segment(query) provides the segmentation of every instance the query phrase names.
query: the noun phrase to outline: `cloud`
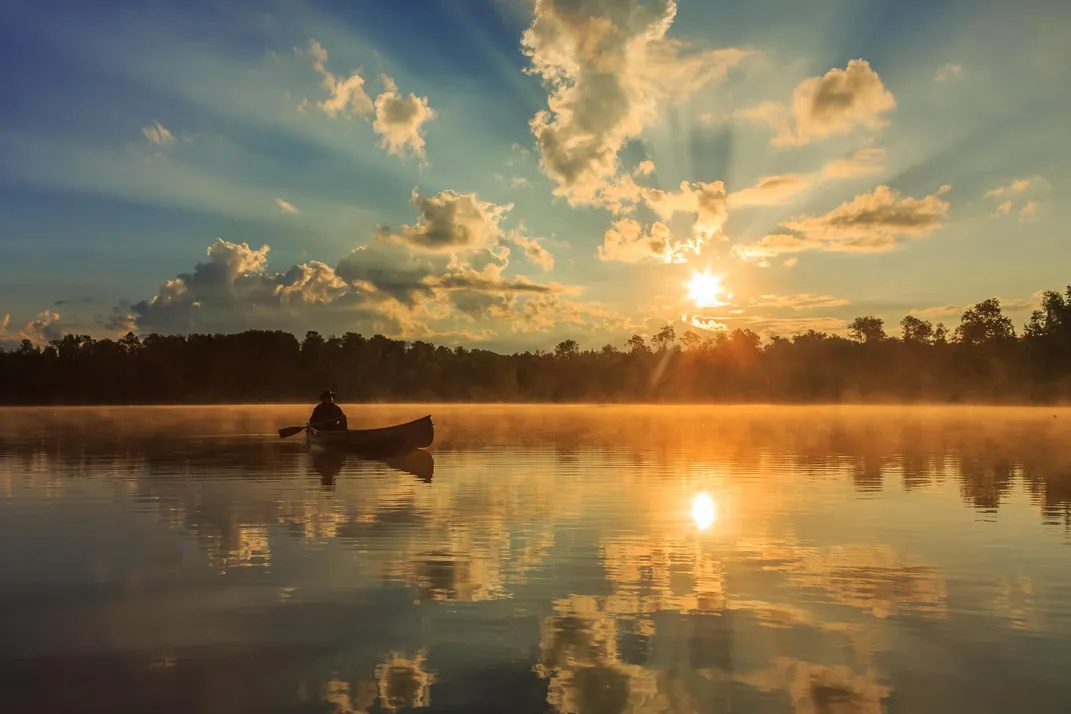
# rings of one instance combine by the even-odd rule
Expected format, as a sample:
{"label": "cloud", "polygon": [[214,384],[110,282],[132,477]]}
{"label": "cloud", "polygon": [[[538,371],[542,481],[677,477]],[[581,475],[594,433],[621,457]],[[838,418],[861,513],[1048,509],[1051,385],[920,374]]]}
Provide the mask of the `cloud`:
{"label": "cloud", "polygon": [[522,51],[531,60],[527,72],[541,77],[548,91],[548,109],[538,112],[529,123],[539,149],[541,170],[556,183],[553,194],[567,198],[572,205],[598,203],[598,194],[615,179],[618,169],[618,154],[626,142],[639,136],[647,125],[657,118],[659,106],[691,95],[701,87],[721,78],[747,54],[735,49],[689,52],[682,42],[665,37],[675,18],[677,7],[675,0],[653,0],[643,3],[634,0],[536,0],[531,23],[522,36]]}
{"label": "cloud", "polygon": [[615,221],[605,234],[603,244],[597,247],[597,256],[604,261],[616,261],[629,263],[650,262],[681,262],[673,259],[673,252],[670,246],[669,227],[661,222],[655,222],[647,229],[639,222],[631,218],[623,218]]}
{"label": "cloud", "polygon": [[281,198],[276,197],[275,200],[276,205],[285,213],[298,213],[298,209],[291,203]]}
{"label": "cloud", "polygon": [[413,247],[425,250],[453,252],[479,250],[500,242],[504,235],[501,223],[514,204],[499,205],[479,200],[475,193],[461,194],[451,190],[445,190],[434,196],[422,198],[414,189],[411,200],[419,211],[420,217],[415,225],[403,225],[393,236]]}
{"label": "cloud", "polygon": [[374,105],[375,110],[374,131],[381,136],[380,146],[392,155],[403,155],[407,147],[416,156],[425,157],[425,141],[422,131],[425,123],[437,118],[436,112],[430,108],[426,97],[419,97],[411,93],[406,97],[401,96],[395,83],[389,76],[383,75],[382,79],[385,89],[375,100]]}
{"label": "cloud", "polygon": [[737,206],[747,206],[772,205],[782,203],[812,185],[813,179],[807,175],[799,174],[786,174],[765,177],[759,180],[754,186],[731,193],[728,197],[730,204]]}
{"label": "cloud", "polygon": [[154,121],[153,123],[142,128],[142,133],[150,143],[163,148],[169,147],[174,144],[174,135],[158,121]]}
{"label": "cloud", "polygon": [[656,171],[656,167],[653,161],[649,159],[639,162],[632,172],[632,176],[648,176],[652,174]]}
{"label": "cloud", "polygon": [[784,261],[783,265],[788,268],[795,267],[799,262],[799,258],[794,256],[789,258]]}
{"label": "cloud", "polygon": [[226,332],[248,329],[333,329],[371,331],[406,339],[473,334],[464,324],[477,319],[493,321],[480,325],[482,337],[513,330],[513,323],[524,315],[526,302],[537,298],[578,294],[577,287],[553,283],[538,283],[522,275],[506,275],[512,243],[522,248],[528,260],[550,270],[554,259],[538,240],[524,234],[523,227],[506,234],[500,223],[511,207],[478,200],[478,196],[446,190],[429,197],[411,194],[419,219],[394,231],[383,227],[333,266],[313,260],[278,271],[268,269],[269,246],[255,247],[218,238],[206,251],[207,258],[188,272],[165,281],[151,298],[116,307],[109,325],[114,330],[169,333]]}
{"label": "cloud", "polygon": [[701,328],[705,321],[719,326],[712,329],[721,330],[748,329],[767,337],[775,336],[788,336],[803,333],[812,330],[834,334],[845,334],[849,323],[843,319],[832,317],[800,317],[782,318],[754,315],[738,315],[716,316],[693,315],[689,316],[691,324]]}
{"label": "cloud", "polygon": [[879,173],[884,167],[886,152],[884,148],[866,147],[858,150],[849,157],[833,160],[826,163],[822,170],[822,177],[826,179],[847,179]]}
{"label": "cloud", "polygon": [[703,330],[712,331],[724,331],[728,330],[728,326],[718,318],[692,314],[685,314],[680,317],[686,323]]}
{"label": "cloud", "polygon": [[1041,183],[1042,179],[1021,179],[1014,181],[1007,186],[1003,186],[995,188],[985,193],[984,198],[989,199],[995,199],[1007,196],[1014,196],[1023,193],[1033,186],[1037,186]]}
{"label": "cloud", "polygon": [[830,181],[858,177],[882,171],[885,154],[885,149],[867,147],[857,151],[848,157],[829,161],[825,164],[820,172],[804,174],[793,173],[763,177],[753,186],[729,194],[730,205],[737,206],[777,205],[785,203],[810,187]]}
{"label": "cloud", "polygon": [[873,193],[858,194],[852,201],[844,203],[823,216],[801,216],[782,223],[783,227],[795,232],[769,235],[753,243],[733,245],[732,253],[741,260],[758,259],[813,250],[836,252],[878,252],[893,249],[904,239],[918,237],[939,228],[947,216],[950,205],[939,197],[945,191],[943,187],[932,195],[921,198],[901,198],[898,192],[886,186],[878,186]]}
{"label": "cloud", "polygon": [[60,314],[46,309],[26,323],[18,332],[9,332],[11,317],[6,313],[0,321],[0,349],[9,350],[16,349],[23,340],[28,340],[35,345],[40,347],[53,340],[60,340],[67,332],[62,323]]}
{"label": "cloud", "polygon": [[334,117],[349,110],[353,114],[364,116],[371,114],[374,109],[373,102],[364,88],[365,80],[357,69],[350,76],[344,79],[331,73],[327,68],[328,54],[323,45],[311,38],[305,53],[312,58],[314,70],[321,75],[323,88],[331,95],[317,105],[328,115]]}
{"label": "cloud", "polygon": [[511,178],[510,183],[513,188],[519,188],[526,187],[530,185],[530,183],[527,178],[523,177],[518,177],[516,176]]}
{"label": "cloud", "polygon": [[[983,198],[1000,202],[990,217],[996,219],[1008,216],[1015,212],[1016,202],[1031,195],[1035,196],[1049,188],[1049,184],[1042,176],[1024,179],[1018,179],[1005,186],[999,186],[986,192]],[[1018,215],[1022,222],[1035,216],[1040,206],[1037,200],[1029,199],[1019,207]]]}
{"label": "cloud", "polygon": [[[604,261],[682,263],[697,255],[714,238],[722,237],[722,227],[727,218],[727,198],[723,182],[685,182],[681,183],[678,191],[673,192],[631,185],[642,200],[660,219],[646,227],[634,218],[627,217],[617,219],[605,233],[603,244],[597,248],[597,256]],[[695,218],[688,238],[673,240],[668,223],[678,213],[694,214]]]}
{"label": "cloud", "polygon": [[767,307],[791,309],[795,311],[822,308],[847,306],[851,303],[847,299],[824,295],[803,294],[777,295],[764,295],[750,301],[751,307]]}
{"label": "cloud", "polygon": [[[650,260],[669,263],[686,262],[689,256],[699,255],[704,247],[711,241],[722,237],[722,228],[727,218],[727,197],[724,182],[691,182],[683,181],[676,192],[668,192],[657,188],[635,187],[641,199],[661,220],[653,223],[645,230],[632,219],[618,220],[604,237],[604,246],[608,252],[600,248],[599,255],[604,260],[623,260],[625,255],[633,257],[637,254],[638,243],[646,245],[651,252]],[[672,240],[667,224],[678,213],[691,214],[695,216],[688,238]],[[622,257],[608,257],[616,254]]]}
{"label": "cloud", "polygon": [[549,271],[553,269],[554,265],[554,256],[535,238],[530,238],[520,234],[515,234],[513,237],[514,243],[522,249],[526,259],[531,263],[541,268],[545,271]]}
{"label": "cloud", "polygon": [[737,244],[732,247],[731,253],[740,260],[748,260],[759,259],[786,254],[801,252],[818,248],[818,246],[811,243],[802,237],[789,234],[771,234],[751,243]]}
{"label": "cloud", "polygon": [[934,78],[936,82],[944,83],[954,79],[962,78],[964,71],[963,66],[959,64],[949,63],[940,67],[936,72]]}
{"label": "cloud", "polygon": [[852,132],[862,126],[876,131],[887,125],[882,115],[896,107],[895,97],[885,87],[877,72],[864,59],[854,59],[849,61],[845,69],[833,68],[821,77],[811,77],[802,81],[795,89],[791,106],[768,101],[738,112],[742,118],[769,125],[773,132],[771,144],[778,147],[803,146],[815,140]]}
{"label": "cloud", "polygon": [[521,307],[512,327],[512,332],[545,332],[562,325],[567,325],[579,332],[618,332],[628,330],[636,327],[630,319],[618,312],[596,304],[577,302],[556,294],[545,294],[530,298]]}

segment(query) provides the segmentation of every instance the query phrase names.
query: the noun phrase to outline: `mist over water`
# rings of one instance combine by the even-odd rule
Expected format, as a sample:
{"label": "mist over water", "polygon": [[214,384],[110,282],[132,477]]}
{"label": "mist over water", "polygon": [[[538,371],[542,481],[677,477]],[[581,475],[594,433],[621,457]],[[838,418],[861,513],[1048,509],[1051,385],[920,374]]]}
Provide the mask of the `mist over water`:
{"label": "mist over water", "polygon": [[345,406],[352,429],[385,425],[433,414],[437,438],[428,452],[388,463],[309,452],[301,435],[280,441],[276,429],[305,421],[312,406],[0,410],[0,711],[9,712],[565,712],[574,713],[721,712],[818,714],[1067,712],[1071,686],[1071,410],[994,408],[497,406]]}

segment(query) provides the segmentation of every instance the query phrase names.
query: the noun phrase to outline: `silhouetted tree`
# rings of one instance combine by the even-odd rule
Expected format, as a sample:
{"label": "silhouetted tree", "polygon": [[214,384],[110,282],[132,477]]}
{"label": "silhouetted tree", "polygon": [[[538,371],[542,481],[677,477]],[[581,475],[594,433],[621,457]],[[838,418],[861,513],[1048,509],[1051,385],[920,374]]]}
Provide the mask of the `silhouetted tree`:
{"label": "silhouetted tree", "polygon": [[933,327],[929,321],[925,321],[913,316],[908,315],[903,318],[900,324],[902,329],[902,338],[905,343],[926,344],[931,343],[934,338],[934,331]]}
{"label": "silhouetted tree", "polygon": [[678,341],[673,325],[666,324],[647,341],[637,333],[622,345],[584,351],[575,339],[562,340],[550,353],[542,351],[505,355],[481,349],[455,348],[352,333],[328,337],[309,330],[301,341],[287,332],[253,330],[237,334],[127,335],[116,340],[69,334],[40,348],[25,339],[8,351],[0,350],[0,400],[6,403],[175,403],[310,400],[324,387],[334,388],[343,401],[630,401],[663,400],[730,402],[762,401],[825,402],[876,400],[1054,402],[1071,399],[1071,288],[1064,293],[1047,291],[1019,337],[995,297],[968,308],[951,336],[946,328],[909,315],[900,321],[901,339],[886,336],[883,319],[873,316],[858,317],[849,327],[850,339],[813,330],[764,342],[757,333],[743,328],[701,336],[689,330]]}
{"label": "silhouetted tree", "polygon": [[849,333],[853,339],[865,343],[872,343],[887,339],[884,329],[884,321],[874,316],[856,317],[849,326]]}

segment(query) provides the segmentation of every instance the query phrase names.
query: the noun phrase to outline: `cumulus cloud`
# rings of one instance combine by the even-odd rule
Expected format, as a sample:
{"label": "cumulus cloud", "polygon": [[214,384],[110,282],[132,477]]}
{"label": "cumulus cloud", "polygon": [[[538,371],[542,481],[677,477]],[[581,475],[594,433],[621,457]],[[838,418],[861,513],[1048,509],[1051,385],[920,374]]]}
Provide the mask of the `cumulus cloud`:
{"label": "cumulus cloud", "polygon": [[799,257],[794,256],[785,260],[783,264],[785,267],[790,268],[795,267],[799,262]]}
{"label": "cumulus cloud", "polygon": [[[603,244],[596,251],[603,261],[681,263],[696,255],[713,239],[722,237],[722,228],[727,218],[727,197],[723,182],[682,182],[677,191],[669,192],[655,188],[639,187],[627,177],[619,186],[623,199],[640,199],[660,220],[645,226],[632,217],[618,218],[605,233]],[[668,223],[678,212],[696,216],[688,237],[673,239]]]}
{"label": "cumulus cloud", "polygon": [[345,78],[335,75],[327,69],[328,54],[324,46],[315,40],[310,39],[305,53],[311,57],[315,71],[321,75],[323,88],[329,93],[328,98],[317,104],[328,116],[337,116],[348,111],[356,115],[365,116],[373,112],[374,104],[364,88],[365,80],[357,69]]}
{"label": "cumulus cloud", "polygon": [[833,160],[826,163],[822,170],[822,177],[828,179],[847,179],[879,173],[883,168],[886,155],[885,148],[865,147],[857,151],[849,157]]}
{"label": "cumulus cloud", "polygon": [[291,203],[281,198],[275,198],[275,202],[279,209],[285,213],[298,213],[298,209]]}
{"label": "cumulus cloud", "polygon": [[1029,201],[1021,208],[1019,215],[1021,220],[1027,220],[1035,217],[1038,210],[1038,203],[1035,201]]}
{"label": "cumulus cloud", "polygon": [[164,282],[152,298],[133,304],[129,311],[141,331],[185,331],[195,329],[211,329],[216,324],[225,323],[239,329],[271,324],[282,319],[290,308],[318,303],[330,303],[347,292],[347,286],[328,265],[315,261],[295,266],[282,273],[267,271],[268,245],[255,250],[245,243],[236,244],[218,238],[206,251],[208,261],[197,264],[192,273],[185,273]]}
{"label": "cumulus cloud", "polygon": [[896,107],[895,97],[885,87],[877,72],[864,59],[854,59],[849,61],[845,69],[833,68],[821,77],[809,77],[795,88],[791,105],[767,101],[738,112],[740,117],[769,125],[773,132],[770,144],[780,147],[800,146],[835,135],[848,134],[862,126],[876,131],[886,125],[883,115]]}
{"label": "cumulus cloud", "polygon": [[674,250],[670,246],[669,227],[661,222],[655,222],[647,229],[637,220],[630,218],[623,218],[615,221],[605,234],[603,244],[597,247],[597,256],[604,261],[615,261],[631,263],[648,262],[684,262],[675,258]]}
{"label": "cumulus cloud", "polygon": [[536,238],[528,237],[522,234],[517,234],[513,236],[514,243],[521,248],[526,259],[531,263],[541,268],[546,271],[552,270],[554,266],[554,256]]}
{"label": "cumulus cloud", "polygon": [[10,332],[11,318],[9,314],[5,314],[0,321],[0,349],[8,350],[17,348],[23,340],[28,340],[35,345],[40,347],[53,340],[61,339],[68,332],[63,327],[59,313],[45,310],[26,323],[19,331]]}
{"label": "cumulus cloud", "polygon": [[754,186],[731,193],[728,198],[731,205],[743,206],[772,205],[782,203],[796,195],[812,185],[813,179],[807,175],[799,174],[786,174],[765,177],[759,180]]}
{"label": "cumulus cloud", "polygon": [[939,196],[945,192],[945,187],[921,199],[900,197],[898,192],[886,186],[879,186],[871,193],[861,194],[822,216],[800,216],[783,223],[783,227],[794,232],[769,235],[753,243],[734,245],[732,253],[741,260],[760,259],[812,250],[821,250],[835,252],[878,252],[892,249],[904,239],[918,237],[939,228],[947,216],[950,205]]}
{"label": "cumulus cloud", "polygon": [[948,63],[937,69],[934,77],[934,81],[942,83],[947,82],[953,79],[957,79],[963,76],[964,70],[962,65],[953,63]]}
{"label": "cumulus cloud", "polygon": [[505,235],[501,224],[506,215],[513,207],[513,203],[501,205],[479,200],[475,193],[462,194],[451,190],[445,190],[434,196],[422,197],[414,189],[411,199],[419,212],[419,219],[415,225],[404,225],[392,235],[411,246],[425,250],[456,252],[460,250],[479,250],[500,242]]}
{"label": "cumulus cloud", "polygon": [[174,143],[174,135],[158,121],[154,121],[153,123],[142,128],[142,132],[145,137],[151,144],[164,148],[171,147]]}
{"label": "cumulus cloud", "polygon": [[538,112],[529,123],[537,143],[542,171],[555,182],[554,195],[566,197],[571,204],[599,203],[598,194],[617,177],[619,152],[626,142],[636,137],[657,117],[659,104],[690,95],[703,86],[721,78],[747,54],[735,49],[689,52],[682,42],[665,37],[677,13],[675,0],[535,0],[531,25],[522,34],[522,50],[531,62],[526,71],[540,77],[548,89],[548,109]]}
{"label": "cumulus cloud", "polygon": [[401,95],[396,84],[389,76],[383,75],[384,91],[375,99],[374,106],[375,110],[374,131],[381,136],[380,146],[392,155],[403,155],[407,148],[416,156],[425,157],[425,139],[423,133],[424,124],[435,119],[438,115],[430,108],[427,97],[419,97],[411,93],[406,98]]}
{"label": "cumulus cloud", "polygon": [[[418,220],[395,231],[383,228],[333,266],[313,260],[278,271],[268,269],[269,246],[255,247],[218,238],[206,251],[207,258],[192,270],[165,281],[151,298],[116,308],[111,325],[114,330],[133,327],[142,332],[180,333],[253,329],[289,329],[300,333],[312,324],[373,331],[408,339],[472,333],[457,321],[480,319],[498,320],[498,330],[508,330],[524,313],[526,302],[540,297],[577,294],[577,288],[552,282],[540,284],[522,275],[506,275],[512,243],[523,249],[528,260],[550,270],[554,259],[539,242],[519,229],[506,233],[499,224],[510,207],[481,201],[475,195],[444,191],[428,198],[413,194]],[[483,325],[484,333],[495,325]]]}

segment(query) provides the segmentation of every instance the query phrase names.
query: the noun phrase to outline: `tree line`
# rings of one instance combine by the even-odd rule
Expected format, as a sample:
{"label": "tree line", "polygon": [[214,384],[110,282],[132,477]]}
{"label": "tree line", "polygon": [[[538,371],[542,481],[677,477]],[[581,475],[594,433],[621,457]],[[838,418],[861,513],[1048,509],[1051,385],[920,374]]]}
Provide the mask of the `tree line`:
{"label": "tree line", "polygon": [[130,333],[116,340],[69,334],[40,348],[25,339],[15,350],[0,351],[0,401],[10,404],[113,404],[307,402],[329,386],[342,402],[648,402],[769,402],[792,403],[885,402],[1059,403],[1071,401],[1071,284],[1064,294],[1049,290],[1019,334],[995,297],[966,308],[954,330],[910,315],[900,320],[898,336],[878,316],[857,317],[844,337],[813,330],[764,342],[754,330],[738,329],[703,335],[667,324],[653,336],[634,335],[621,347],[609,344],[597,350],[581,350],[576,340],[563,340],[552,350],[509,354],[348,333],[327,337],[309,331],[302,341],[289,332],[253,330],[235,334],[148,335],[142,338]]}

